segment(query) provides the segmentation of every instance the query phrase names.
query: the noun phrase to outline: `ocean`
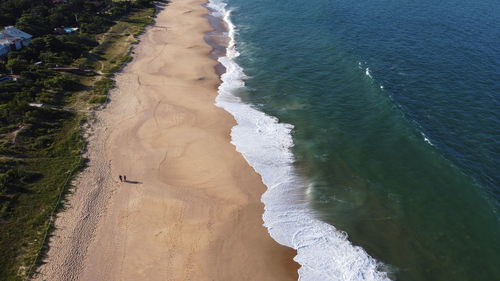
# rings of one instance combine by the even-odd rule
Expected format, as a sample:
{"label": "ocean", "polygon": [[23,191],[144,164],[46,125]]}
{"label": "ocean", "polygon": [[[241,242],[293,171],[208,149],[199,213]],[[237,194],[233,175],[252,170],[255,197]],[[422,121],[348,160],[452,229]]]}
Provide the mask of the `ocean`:
{"label": "ocean", "polygon": [[225,68],[216,104],[231,113],[239,124],[232,129],[232,142],[259,174],[268,188],[262,199],[265,205],[264,223],[272,237],[279,243],[296,249],[300,280],[396,280],[491,281],[500,279],[500,3],[493,0],[475,1],[451,0],[436,1],[346,0],[287,1],[210,0],[208,5],[214,17],[226,23],[227,50],[218,52],[220,64]]}

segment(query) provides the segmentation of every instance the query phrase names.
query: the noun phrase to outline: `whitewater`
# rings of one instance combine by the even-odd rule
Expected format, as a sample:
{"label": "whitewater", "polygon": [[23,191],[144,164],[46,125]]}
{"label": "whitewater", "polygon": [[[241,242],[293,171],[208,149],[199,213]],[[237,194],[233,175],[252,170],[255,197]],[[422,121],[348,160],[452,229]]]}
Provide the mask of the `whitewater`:
{"label": "whitewater", "polygon": [[216,101],[216,105],[231,113],[237,122],[231,133],[232,143],[248,162],[262,177],[264,183],[268,188],[261,198],[265,208],[263,216],[264,224],[274,240],[297,251],[297,256],[293,259],[300,264],[299,280],[306,281],[336,280],[349,281],[374,280],[372,281],[390,280],[384,264],[369,256],[363,248],[353,245],[349,242],[347,233],[338,230],[331,225],[317,219],[307,200],[307,190],[313,185],[296,174],[294,166],[294,156],[291,151],[293,144],[292,134],[294,125],[282,123],[276,118],[256,109],[251,105],[243,102],[235,93],[245,87],[245,71],[236,63],[236,58],[240,55],[236,48],[235,35],[236,31],[231,19],[231,10],[226,8],[227,4],[220,0],[210,0],[207,6],[210,10],[212,16],[220,18],[226,23],[229,42],[225,55],[217,60],[227,69],[221,76],[222,81]]}

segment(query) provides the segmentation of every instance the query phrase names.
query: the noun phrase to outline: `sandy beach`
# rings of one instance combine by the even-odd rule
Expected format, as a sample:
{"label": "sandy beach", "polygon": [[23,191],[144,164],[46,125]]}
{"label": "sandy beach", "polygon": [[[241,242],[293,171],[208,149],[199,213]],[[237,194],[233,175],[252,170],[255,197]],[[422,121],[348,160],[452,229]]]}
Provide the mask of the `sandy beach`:
{"label": "sandy beach", "polygon": [[[204,15],[208,12],[203,6],[205,0],[174,0],[159,13],[154,26],[148,28],[134,52],[134,59],[117,77],[117,88],[111,91],[109,104],[90,119],[87,130],[89,167],[77,178],[75,191],[69,198],[67,209],[58,216],[55,224],[57,228],[49,244],[50,248],[35,280],[107,280],[297,280],[298,265],[292,261],[296,251],[277,244],[262,225],[263,205],[259,198],[266,189],[259,176],[230,143],[230,130],[236,124],[231,115],[214,105],[219,79],[214,69],[217,62],[208,56],[212,48],[204,42],[204,34],[212,29]],[[120,182],[117,175],[126,175],[129,182]]]}

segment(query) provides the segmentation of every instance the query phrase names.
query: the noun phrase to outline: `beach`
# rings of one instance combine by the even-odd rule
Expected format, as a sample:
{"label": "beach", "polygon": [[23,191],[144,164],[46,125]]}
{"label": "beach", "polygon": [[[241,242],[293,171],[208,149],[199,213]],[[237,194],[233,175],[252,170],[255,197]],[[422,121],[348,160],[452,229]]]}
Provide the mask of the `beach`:
{"label": "beach", "polygon": [[[116,88],[111,91],[108,104],[90,118],[85,131],[89,143],[86,155],[89,159],[88,166],[76,180],[74,190],[68,198],[67,208],[58,216],[44,263],[40,268],[35,280],[294,280],[298,279],[298,265],[292,261],[297,252],[279,244],[272,239],[263,225],[261,195],[267,189],[260,177],[231,143],[230,129],[237,123],[230,114],[214,105],[220,80],[215,71],[217,61],[210,57],[211,48],[204,40],[204,35],[212,29],[206,17],[205,0],[174,0],[158,13],[155,24],[140,37],[141,41],[134,50],[133,59],[116,78]],[[127,175],[127,182],[120,182],[118,175]]]}

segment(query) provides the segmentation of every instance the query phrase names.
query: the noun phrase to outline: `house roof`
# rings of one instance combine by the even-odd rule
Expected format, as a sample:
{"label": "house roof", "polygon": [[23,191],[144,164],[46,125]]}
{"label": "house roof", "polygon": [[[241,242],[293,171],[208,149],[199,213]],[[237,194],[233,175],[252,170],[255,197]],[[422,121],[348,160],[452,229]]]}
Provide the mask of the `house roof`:
{"label": "house roof", "polygon": [[0,48],[5,48],[3,47],[10,46],[12,44],[11,40],[4,39],[0,39]]}
{"label": "house roof", "polygon": [[25,39],[29,39],[33,36],[16,28],[12,26],[8,26],[3,30],[0,31],[0,42],[3,43],[13,42],[13,41],[21,39],[21,40]]}

